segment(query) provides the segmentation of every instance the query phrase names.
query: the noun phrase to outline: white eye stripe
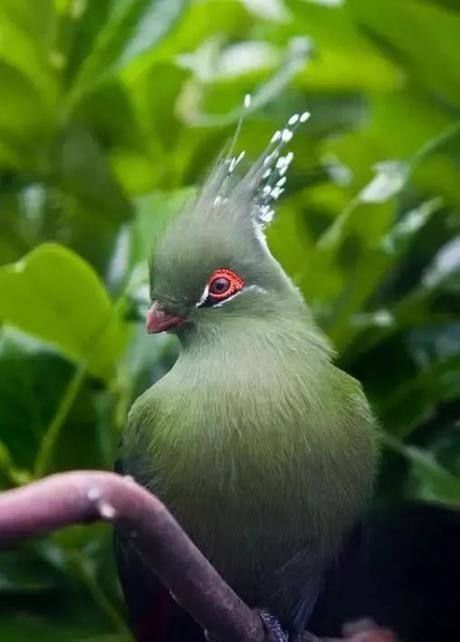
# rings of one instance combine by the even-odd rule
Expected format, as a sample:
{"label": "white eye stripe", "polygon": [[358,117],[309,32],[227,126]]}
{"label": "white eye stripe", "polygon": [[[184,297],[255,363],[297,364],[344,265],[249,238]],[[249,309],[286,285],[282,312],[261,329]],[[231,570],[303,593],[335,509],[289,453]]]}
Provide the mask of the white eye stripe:
{"label": "white eye stripe", "polygon": [[254,291],[266,294],[267,292],[268,291],[260,286],[253,284],[255,285],[246,286],[242,289],[236,292],[231,296],[226,299],[221,301],[213,306],[214,307],[222,307],[224,304],[233,299],[244,291]]}
{"label": "white eye stripe", "polygon": [[206,285],[201,296],[199,300],[195,305],[196,309],[197,308],[203,305],[207,299],[209,295],[209,285]]}
{"label": "white eye stripe", "polygon": [[230,301],[236,297],[237,296],[241,294],[244,288],[242,289],[237,291],[232,295],[227,298],[222,300],[217,303],[216,303],[211,307],[216,308],[223,307],[224,304]]}
{"label": "white eye stripe", "polygon": [[[241,289],[237,291],[232,295],[227,298],[215,303],[210,307],[215,308],[220,308],[224,306],[228,302],[235,298],[239,295],[244,291],[250,291],[250,290],[266,294],[268,291],[260,286],[254,284],[254,285],[245,286]],[[200,307],[204,304],[207,299],[209,295],[209,288],[210,287],[206,286],[200,299],[195,305],[196,309]]]}

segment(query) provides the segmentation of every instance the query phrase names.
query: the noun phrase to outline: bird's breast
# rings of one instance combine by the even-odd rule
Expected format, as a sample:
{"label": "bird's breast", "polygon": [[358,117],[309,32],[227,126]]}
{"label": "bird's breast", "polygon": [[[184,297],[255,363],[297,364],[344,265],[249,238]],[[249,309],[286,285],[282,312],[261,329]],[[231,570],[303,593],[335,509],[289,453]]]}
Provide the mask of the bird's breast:
{"label": "bird's breast", "polygon": [[369,490],[372,474],[364,463],[367,452],[372,456],[372,440],[362,439],[364,418],[357,411],[353,417],[353,395],[345,396],[342,406],[331,404],[330,387],[329,374],[305,362],[301,355],[280,363],[273,359],[257,359],[249,352],[238,362],[223,362],[201,369],[174,369],[139,399],[132,410],[128,428],[131,438],[126,440],[126,460],[142,462],[142,481],[165,502],[195,542],[225,577],[256,577],[258,569],[270,564],[282,564],[302,546],[330,548],[355,514]]}

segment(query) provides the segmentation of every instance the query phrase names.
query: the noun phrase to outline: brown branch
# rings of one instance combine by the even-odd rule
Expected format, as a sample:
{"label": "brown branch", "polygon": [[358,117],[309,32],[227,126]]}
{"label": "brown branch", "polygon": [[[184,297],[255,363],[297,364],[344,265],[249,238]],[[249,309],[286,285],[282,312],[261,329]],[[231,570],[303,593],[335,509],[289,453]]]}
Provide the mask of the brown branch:
{"label": "brown branch", "polygon": [[[265,630],[259,617],[237,596],[193,543],[163,504],[154,496],[129,477],[122,477],[113,473],[90,471],[77,471],[54,475],[29,485],[0,494],[0,547],[76,523],[86,523],[103,520],[114,524],[129,536],[135,536],[137,545],[162,582],[170,591],[176,600],[213,638],[230,642],[267,642]],[[302,642],[322,641],[306,632]],[[348,639],[356,642],[364,639],[360,633]],[[378,641],[384,638],[370,636],[365,639]],[[378,632],[370,629],[369,634]]]}
{"label": "brown branch", "polygon": [[124,478],[112,473],[87,471],[57,474],[27,486],[2,493],[0,497],[0,547],[71,524],[104,520],[112,523],[128,534],[135,533],[137,545],[152,565],[161,581],[171,592],[179,604],[205,629],[212,633],[213,637],[231,642],[265,642],[265,632],[259,617],[241,601],[192,542],[162,503],[154,496],[129,478]]}

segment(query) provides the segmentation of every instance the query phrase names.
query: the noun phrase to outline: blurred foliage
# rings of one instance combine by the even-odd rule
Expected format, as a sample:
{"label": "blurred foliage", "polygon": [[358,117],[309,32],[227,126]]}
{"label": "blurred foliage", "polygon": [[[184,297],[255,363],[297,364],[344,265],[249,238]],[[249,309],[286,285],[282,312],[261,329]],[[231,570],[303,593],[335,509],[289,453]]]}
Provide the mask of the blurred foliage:
{"label": "blurred foliage", "polygon": [[[340,365],[361,379],[381,421],[386,449],[376,501],[392,502],[407,496],[459,506],[460,500],[460,173],[460,4],[453,0],[37,0],[2,0],[0,7],[0,80],[3,96],[0,119],[0,483],[3,489],[51,472],[71,468],[111,468],[118,438],[133,398],[172,365],[177,346],[168,337],[147,338],[137,318],[146,302],[146,259],[155,236],[203,176],[234,129],[244,93],[254,96],[239,144],[254,156],[291,113],[308,109],[313,117],[292,142],[295,155],[288,192],[269,237],[272,249],[303,292],[338,351]],[[112,562],[110,530],[100,525],[69,529],[0,555],[0,638],[9,642],[53,641],[120,642],[128,639]]]}

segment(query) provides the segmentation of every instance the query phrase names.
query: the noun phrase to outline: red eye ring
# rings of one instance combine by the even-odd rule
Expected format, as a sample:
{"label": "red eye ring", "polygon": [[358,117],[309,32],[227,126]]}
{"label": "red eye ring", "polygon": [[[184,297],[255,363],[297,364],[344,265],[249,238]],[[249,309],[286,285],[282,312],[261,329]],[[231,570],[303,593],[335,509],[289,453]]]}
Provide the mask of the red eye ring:
{"label": "red eye ring", "polygon": [[229,269],[222,268],[214,271],[208,281],[208,296],[211,301],[214,302],[222,301],[232,296],[244,287],[244,280],[235,272]]}

